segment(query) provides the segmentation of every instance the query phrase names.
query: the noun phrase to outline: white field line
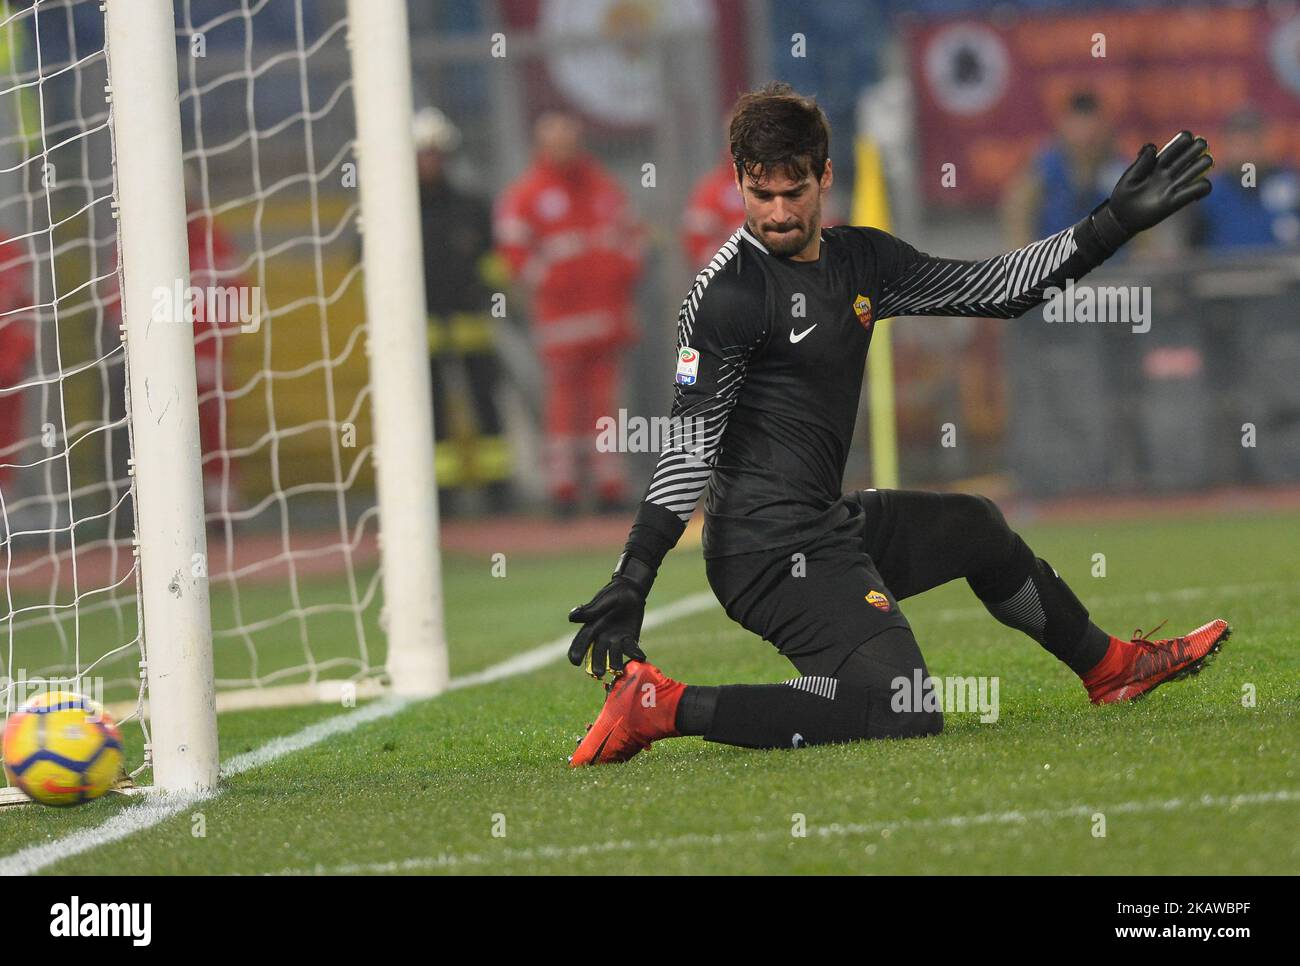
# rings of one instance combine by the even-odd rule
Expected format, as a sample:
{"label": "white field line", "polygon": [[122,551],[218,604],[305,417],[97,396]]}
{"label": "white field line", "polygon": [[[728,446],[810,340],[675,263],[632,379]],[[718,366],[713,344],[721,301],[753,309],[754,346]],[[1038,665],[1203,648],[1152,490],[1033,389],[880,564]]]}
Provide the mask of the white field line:
{"label": "white field line", "polygon": [[[0,859],[0,875],[32,874],[64,859],[119,840],[152,827],[219,793],[219,789],[203,793],[167,796],[155,794],[95,827],[78,831],[50,842],[26,848]],[[330,737],[352,731],[363,724],[394,715],[409,703],[388,697],[274,740],[255,750],[229,759],[221,769],[225,778],[314,745]],[[481,671],[451,680],[450,689],[477,686],[535,670],[563,657],[571,639],[568,635],[495,664]],[[715,604],[712,594],[692,595],[647,613],[642,628],[649,630],[678,619],[711,609]],[[1145,603],[1198,598],[1220,593],[1238,593],[1270,584],[1247,587],[1215,586],[1109,597],[1094,597],[1094,602],[1116,602],[1129,599]],[[982,608],[947,609],[936,614],[939,621],[960,619],[984,613]],[[700,840],[718,837],[700,836]],[[1277,586],[1291,586],[1276,581]]]}
{"label": "white field line", "polygon": [[[449,686],[451,690],[481,685],[536,670],[566,655],[573,638],[571,634],[546,644],[541,645],[494,665],[482,671],[462,676],[451,681]],[[701,593],[686,597],[647,613],[643,622],[643,630],[651,630],[676,620],[717,607],[713,594]]]}
{"label": "white field line", "polygon": [[[1113,594],[1100,594],[1086,593],[1090,584],[1076,583],[1075,587],[1085,605],[1090,607],[1128,605],[1156,605],[1222,597],[1237,597],[1245,599],[1266,589],[1300,589],[1300,585],[1292,581],[1271,581],[1245,585],[1216,585],[1201,587],[1186,587],[1169,590]],[[918,616],[921,622],[932,621],[942,623],[987,616],[988,612],[982,605],[952,608],[945,608]],[[1220,615],[1207,615],[1207,620]],[[1140,623],[1144,615],[1137,614]]]}
{"label": "white field line", "polygon": [[[205,792],[179,795],[152,794],[97,826],[72,833],[47,843],[27,847],[0,859],[0,876],[33,874],[57,862],[144,831],[220,793],[220,788]],[[410,705],[411,701],[389,697],[312,725],[290,735],[279,737],[254,750],[229,758],[221,767],[222,778],[229,778],[317,744],[333,736],[345,734],[364,724],[393,716]],[[489,683],[540,668],[564,656],[571,641],[571,635],[531,649],[474,674],[453,679],[448,687],[457,689]],[[711,594],[695,594],[647,613],[642,627],[652,629],[715,606]]]}
{"label": "white field line", "polygon": [[[155,793],[142,797],[140,802],[124,810],[97,826],[77,831],[50,842],[28,847],[0,859],[0,875],[10,876],[32,874],[54,863],[122,839],[152,827],[218,794],[218,789],[205,792],[170,795]],[[229,759],[221,768],[222,777],[229,777],[274,760],[287,754],[310,747],[330,737],[350,731],[363,724],[394,715],[410,703],[401,699],[385,698],[343,714],[309,726],[296,733],[274,739],[261,747]]]}
{"label": "white field line", "polygon": [[[613,840],[574,846],[539,845],[520,849],[506,848],[492,852],[456,853],[446,852],[436,855],[380,862],[279,870],[278,875],[323,875],[378,874],[427,871],[465,866],[491,866],[510,861],[531,862],[628,852],[644,853],[693,846],[747,845],[767,841],[799,841],[792,837],[789,825],[777,829],[708,834],[694,833],[658,838]],[[1153,801],[1129,801],[1108,806],[1078,805],[1052,809],[995,812],[916,819],[904,817],[893,820],[867,823],[839,823],[807,827],[808,839],[833,840],[868,836],[884,838],[894,832],[934,829],[1026,824],[1074,818],[1088,818],[1099,812],[1105,815],[1163,812],[1202,808],[1236,808],[1246,806],[1300,802],[1300,790],[1281,790],[1272,792]]]}

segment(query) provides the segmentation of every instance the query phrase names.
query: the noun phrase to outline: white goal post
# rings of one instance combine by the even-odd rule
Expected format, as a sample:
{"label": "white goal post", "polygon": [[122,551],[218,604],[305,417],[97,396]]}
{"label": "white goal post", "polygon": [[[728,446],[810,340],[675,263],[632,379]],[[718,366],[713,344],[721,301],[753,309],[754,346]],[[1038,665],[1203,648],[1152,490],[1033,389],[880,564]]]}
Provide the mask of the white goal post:
{"label": "white goal post", "polygon": [[205,526],[204,522],[193,329],[169,300],[155,308],[154,292],[171,290],[176,279],[189,283],[180,123],[174,93],[178,85],[171,0],[108,0],[106,42],[115,163],[122,299],[139,565],[137,585],[141,603],[144,659],[148,682],[154,785],[164,792],[204,790],[217,783],[218,755]]}
{"label": "white goal post", "polygon": [[[351,701],[383,694],[432,697],[448,687],[418,193],[412,129],[412,84],[405,0],[240,0],[223,9],[189,0],[40,0],[22,7],[0,0],[0,125],[22,121],[0,139],[0,284],[0,340],[30,325],[36,345],[21,374],[0,378],[0,397],[26,406],[22,437],[11,441],[0,424],[0,643],[8,642],[0,703],[11,714],[25,677],[80,691],[107,680],[113,713],[141,728],[146,756],[128,761],[130,776],[163,792],[203,791],[218,782],[217,711],[319,701]],[[256,323],[232,331],[161,295],[204,285],[253,291]],[[22,799],[17,789],[1,788],[0,804]],[[129,471],[120,452],[129,432]]]}
{"label": "white goal post", "polygon": [[[185,238],[185,210],[179,118],[171,92],[177,89],[172,0],[108,0],[108,53],[113,89],[126,321],[141,573],[139,578],[149,682],[154,782],[164,792],[213,786],[217,772],[216,721],[206,579],[190,576],[206,558],[191,327],[149,324],[155,292],[190,277]],[[413,137],[409,46],[404,0],[348,0],[349,44],[353,74],[368,338],[390,688],[401,696],[426,697],[445,690],[448,678],[439,563],[431,394],[425,357],[423,272]]]}
{"label": "white goal post", "polygon": [[448,667],[443,619],[434,459],[432,403],[426,345],[422,247],[412,115],[411,64],[405,0],[348,0],[349,40],[353,78],[362,215],[366,313],[370,321],[369,355],[372,377],[381,545],[389,647],[388,670],[394,692],[405,697],[429,696],[447,689]]}

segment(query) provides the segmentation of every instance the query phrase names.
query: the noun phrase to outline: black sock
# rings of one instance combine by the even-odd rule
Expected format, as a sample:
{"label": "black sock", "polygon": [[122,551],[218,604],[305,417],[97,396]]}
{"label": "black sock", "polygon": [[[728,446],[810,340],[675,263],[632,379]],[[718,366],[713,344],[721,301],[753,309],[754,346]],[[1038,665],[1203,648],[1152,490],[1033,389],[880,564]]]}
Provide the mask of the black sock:
{"label": "black sock", "polygon": [[727,686],[708,690],[716,691],[716,709],[710,727],[703,733],[706,740],[753,748],[787,748],[864,739],[915,737],[940,733],[944,724],[941,710],[921,706],[923,701],[899,703],[899,681],[910,683],[916,676],[929,677],[910,627],[891,627],[861,644],[834,668],[833,677],[824,673],[832,669],[816,656],[792,659],[802,672],[815,671],[781,684]]}
{"label": "black sock", "polygon": [[1047,561],[1037,558],[1018,535],[1013,535],[1014,548],[1010,564],[999,568],[993,577],[969,577],[968,582],[993,616],[1002,623],[1026,633],[1082,677],[1104,657],[1109,645],[1109,636],[1090,621],[1088,612],[1065,582]]}
{"label": "black sock", "polygon": [[675,727],[679,734],[685,736],[704,736],[712,726],[717,706],[720,688],[703,686],[687,686],[680,697],[675,716]]}
{"label": "black sock", "polygon": [[710,728],[704,734],[705,740],[750,748],[789,748],[867,738],[867,703],[865,693],[853,693],[834,678],[804,677],[782,684],[756,685],[730,685],[719,688],[716,714]]}
{"label": "black sock", "polygon": [[1083,637],[1071,661],[1066,663],[1081,677],[1093,669],[1102,661],[1109,649],[1111,636],[1089,621]]}

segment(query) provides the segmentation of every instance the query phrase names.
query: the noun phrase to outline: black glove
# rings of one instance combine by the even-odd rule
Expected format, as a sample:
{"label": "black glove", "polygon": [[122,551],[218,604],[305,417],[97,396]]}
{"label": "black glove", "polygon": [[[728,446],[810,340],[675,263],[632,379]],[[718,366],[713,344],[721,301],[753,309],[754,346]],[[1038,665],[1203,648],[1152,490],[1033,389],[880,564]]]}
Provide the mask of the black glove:
{"label": "black glove", "polygon": [[575,637],[568,653],[569,661],[576,666],[586,663],[587,672],[597,678],[602,677],[607,667],[616,674],[622,673],[625,659],[645,661],[647,657],[638,645],[647,596],[655,573],[645,562],[624,555],[608,584],[603,587],[589,603],[573,608],[569,615],[570,622],[584,624]]}
{"label": "black glove", "polygon": [[1158,154],[1152,143],[1144,145],[1135,161],[1119,179],[1109,199],[1092,212],[1091,218],[1103,243],[1112,252],[1138,233],[1155,225],[1188,204],[1209,194],[1212,184],[1202,175],[1214,165],[1206,140],[1181,130]]}

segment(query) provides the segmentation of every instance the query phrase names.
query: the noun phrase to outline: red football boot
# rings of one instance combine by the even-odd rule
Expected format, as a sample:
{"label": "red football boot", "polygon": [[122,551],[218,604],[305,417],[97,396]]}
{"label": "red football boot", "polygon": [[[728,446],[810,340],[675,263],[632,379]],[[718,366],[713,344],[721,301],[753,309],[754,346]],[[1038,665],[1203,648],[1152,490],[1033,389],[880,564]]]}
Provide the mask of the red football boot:
{"label": "red football boot", "polygon": [[599,715],[569,759],[570,767],[626,761],[659,739],[678,736],[675,726],[676,709],[685,685],[667,677],[656,667],[646,662],[628,661],[622,673],[606,686],[607,697]]}
{"label": "red football boot", "polygon": [[[1199,672],[1230,636],[1231,628],[1225,620],[1216,619],[1182,637],[1151,640],[1139,630],[1129,642],[1111,636],[1109,649],[1100,663],[1082,678],[1093,704],[1113,703],[1138,698],[1164,683],[1181,679]],[[1163,626],[1163,621],[1151,633]]]}

